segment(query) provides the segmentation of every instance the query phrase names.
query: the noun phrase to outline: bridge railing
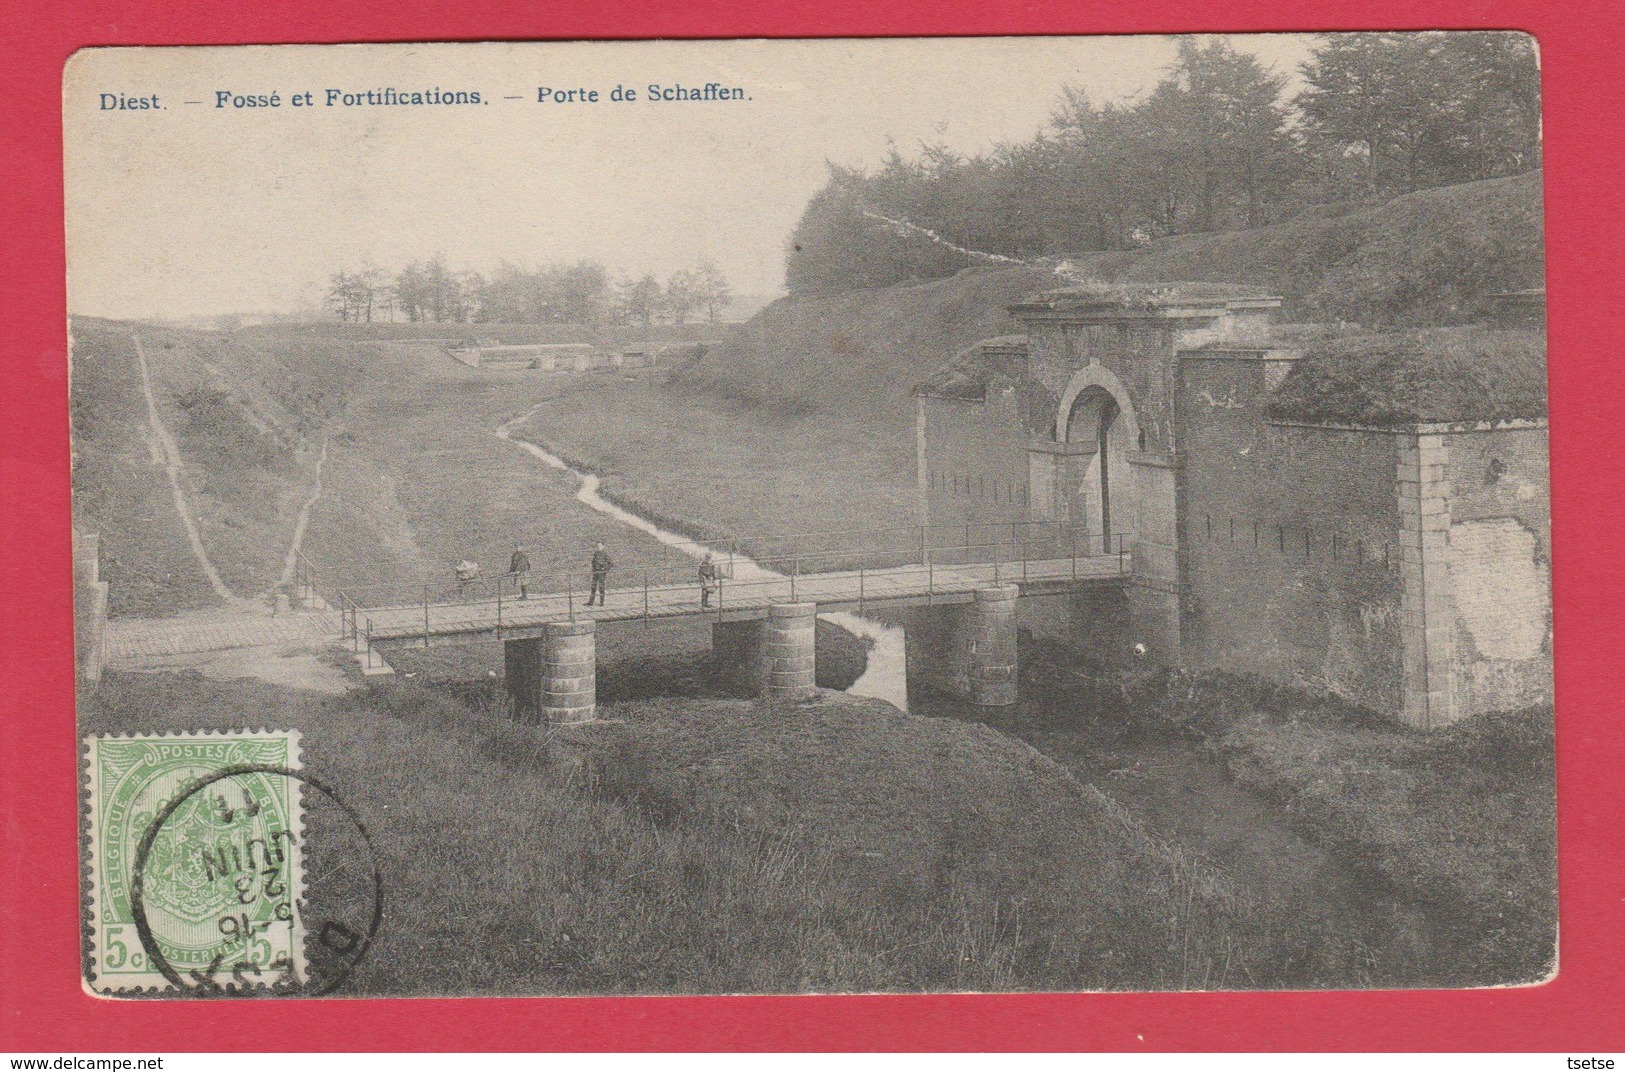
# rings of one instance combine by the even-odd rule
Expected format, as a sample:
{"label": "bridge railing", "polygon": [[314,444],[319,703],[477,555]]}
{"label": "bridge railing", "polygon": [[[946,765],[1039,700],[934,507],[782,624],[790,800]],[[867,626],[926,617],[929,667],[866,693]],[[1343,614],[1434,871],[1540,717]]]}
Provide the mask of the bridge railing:
{"label": "bridge railing", "polygon": [[[968,546],[998,543],[1006,548],[1006,558],[1018,556],[1024,540],[1036,547],[1047,540],[1055,544],[1092,539],[1098,545],[1103,537],[1082,527],[1058,522],[973,520],[965,522],[787,534],[764,534],[718,539],[682,539],[677,545],[661,544],[658,551],[629,554],[611,547],[618,570],[651,570],[675,583],[694,570],[697,554],[709,551],[725,575],[744,573],[750,560],[762,565],[802,563],[801,572],[858,568],[884,553],[896,554],[899,561],[925,562],[930,556],[946,563]],[[400,560],[326,564],[320,571],[324,593],[363,592],[374,587],[425,584],[438,588],[448,583],[450,570],[418,571],[414,578],[402,578]],[[546,557],[531,555],[533,576],[574,573],[584,567],[586,552]],[[474,548],[470,556],[476,561],[506,563],[511,545],[496,552]],[[494,571],[483,574],[485,580],[508,575]],[[538,542],[521,537],[518,541],[532,547]]]}
{"label": "bridge railing", "polygon": [[[652,618],[694,611],[682,608],[688,598],[714,612],[767,602],[832,598],[832,584],[841,603],[894,599],[903,594],[931,596],[964,591],[966,577],[993,584],[1038,580],[1059,581],[1097,575],[1103,559],[1117,576],[1127,571],[1126,534],[1103,535],[1080,530],[1031,538],[1018,531],[1013,539],[1001,531],[988,541],[928,546],[927,552],[881,547],[861,556],[854,566],[851,550],[796,551],[759,562],[736,561],[732,573],[720,567],[704,599],[698,562],[612,569],[603,577],[602,600],[625,616]],[[374,638],[399,639],[421,633],[425,645],[435,632],[501,628],[520,619],[534,620],[533,601],[552,600],[559,611],[573,617],[598,602],[590,567],[546,573],[532,570],[526,599],[511,574],[419,584],[372,585],[334,593],[342,628],[356,651],[370,654]],[[388,632],[378,624],[387,610]]]}

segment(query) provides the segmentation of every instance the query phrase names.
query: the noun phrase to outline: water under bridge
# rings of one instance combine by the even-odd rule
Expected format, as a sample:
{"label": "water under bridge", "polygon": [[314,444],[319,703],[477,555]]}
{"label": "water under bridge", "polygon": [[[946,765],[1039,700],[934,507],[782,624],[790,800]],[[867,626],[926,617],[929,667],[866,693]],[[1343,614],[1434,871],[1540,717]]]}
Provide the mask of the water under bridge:
{"label": "water under bridge", "polygon": [[[910,641],[938,664],[939,677],[978,703],[1001,705],[1015,702],[1015,599],[1024,594],[1054,594],[1122,584],[1133,568],[1121,534],[1106,536],[1056,524],[1011,522],[771,536],[721,541],[685,540],[655,555],[617,561],[604,578],[606,592],[588,602],[594,583],[587,555],[533,564],[523,595],[513,574],[497,573],[472,579],[378,580],[374,567],[350,565],[328,571],[303,561],[298,581],[304,597],[322,594],[339,613],[343,635],[368,669],[384,669],[386,651],[401,646],[503,640],[508,692],[521,715],[560,723],[590,720],[595,706],[595,628],[600,623],[702,616],[713,620],[713,643],[739,678],[768,699],[795,700],[814,693],[813,623],[819,610],[879,607],[943,607],[939,620]],[[699,558],[709,552],[717,575],[708,585],[701,584]]]}

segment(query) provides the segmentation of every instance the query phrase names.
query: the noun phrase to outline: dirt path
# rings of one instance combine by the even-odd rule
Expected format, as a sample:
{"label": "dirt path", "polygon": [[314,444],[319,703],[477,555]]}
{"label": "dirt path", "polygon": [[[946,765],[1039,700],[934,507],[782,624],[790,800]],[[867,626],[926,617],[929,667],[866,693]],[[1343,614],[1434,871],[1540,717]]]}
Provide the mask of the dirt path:
{"label": "dirt path", "polygon": [[199,528],[187,503],[181,484],[181,475],[185,468],[177,445],[163,421],[152,387],[150,371],[139,335],[132,332],[131,337],[137,358],[143,392],[148,412],[150,430],[165,469],[177,511],[183,524],[192,551],[215,593],[225,602],[235,605],[243,602],[229,590],[212,563],[203,545]]}
{"label": "dirt path", "polygon": [[314,478],[311,490],[299,510],[290,544],[284,558],[282,571],[273,589],[289,585],[294,580],[297,569],[298,559],[313,507],[323,494],[322,473],[328,456],[329,440],[324,439],[314,472]]}

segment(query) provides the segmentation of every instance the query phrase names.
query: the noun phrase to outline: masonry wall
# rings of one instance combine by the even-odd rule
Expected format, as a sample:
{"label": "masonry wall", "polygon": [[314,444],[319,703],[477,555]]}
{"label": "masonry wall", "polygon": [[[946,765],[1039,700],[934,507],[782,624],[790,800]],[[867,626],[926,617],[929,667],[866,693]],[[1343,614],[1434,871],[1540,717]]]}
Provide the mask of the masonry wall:
{"label": "masonry wall", "polygon": [[109,593],[108,583],[99,578],[99,534],[82,535],[76,531],[73,538],[74,596],[76,663],[80,683],[93,686],[99,682],[103,670],[107,613]]}
{"label": "masonry wall", "polygon": [[1129,392],[1149,451],[1173,450],[1173,398],[1170,383],[1175,332],[1170,322],[1158,319],[1123,319],[1100,322],[1083,322],[1036,319],[1022,321],[1028,335],[1031,372],[1054,396],[1057,406],[1074,373],[1092,363],[1099,363],[1119,377]]}
{"label": "masonry wall", "polygon": [[1184,438],[1182,463],[1185,661],[1189,664],[1243,670],[1341,695],[1366,706],[1397,712],[1403,704],[1404,672],[1401,631],[1400,520],[1396,484],[1399,438],[1396,434],[1267,423],[1261,417],[1268,387],[1286,367],[1257,353],[1185,357],[1179,401]]}
{"label": "masonry wall", "polygon": [[1545,427],[1450,432],[1442,436],[1449,493],[1449,598],[1455,616],[1452,659],[1455,718],[1552,702],[1553,696],[1549,462]]}
{"label": "masonry wall", "polygon": [[[1029,470],[1025,432],[1017,389],[994,385],[987,400],[966,401],[924,397],[923,453],[927,522],[931,527],[1018,522],[1028,520]],[[973,541],[982,537],[973,530]]]}
{"label": "masonry wall", "polygon": [[1124,316],[1118,311],[1095,321],[1074,313],[1025,313],[1018,316],[1027,335],[1031,374],[1054,394],[1057,405],[1074,373],[1094,362],[1116,375],[1129,393],[1145,443],[1137,448],[1159,454],[1182,450],[1177,393],[1180,353],[1223,341],[1233,345],[1258,346],[1268,339],[1268,311],[1208,310]]}

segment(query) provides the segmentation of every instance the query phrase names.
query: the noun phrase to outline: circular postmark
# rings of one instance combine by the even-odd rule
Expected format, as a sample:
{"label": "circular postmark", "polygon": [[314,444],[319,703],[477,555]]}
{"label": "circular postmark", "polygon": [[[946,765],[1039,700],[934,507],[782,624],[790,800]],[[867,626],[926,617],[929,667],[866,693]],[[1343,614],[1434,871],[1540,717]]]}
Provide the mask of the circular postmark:
{"label": "circular postmark", "polygon": [[382,921],[382,879],[369,831],[357,813],[324,782],[286,766],[242,763],[197,777],[161,807],[136,846],[129,889],[134,926],[151,967],[184,993],[200,996],[319,995],[330,993],[348,977],[370,948]]}

